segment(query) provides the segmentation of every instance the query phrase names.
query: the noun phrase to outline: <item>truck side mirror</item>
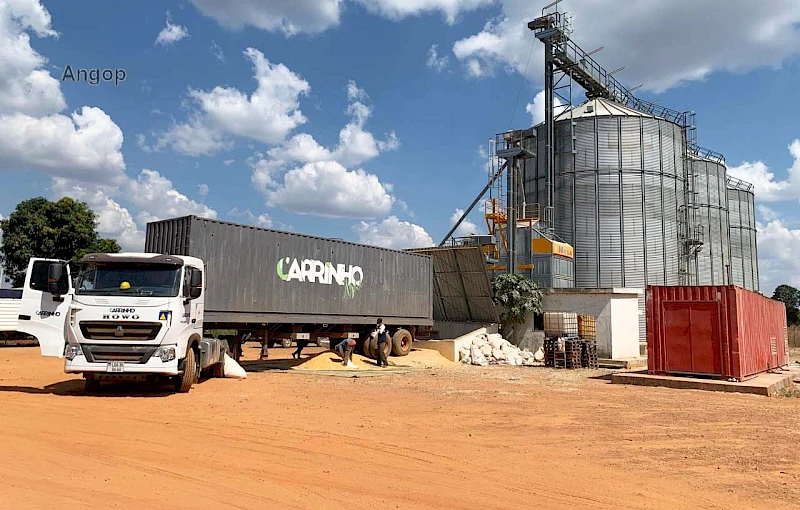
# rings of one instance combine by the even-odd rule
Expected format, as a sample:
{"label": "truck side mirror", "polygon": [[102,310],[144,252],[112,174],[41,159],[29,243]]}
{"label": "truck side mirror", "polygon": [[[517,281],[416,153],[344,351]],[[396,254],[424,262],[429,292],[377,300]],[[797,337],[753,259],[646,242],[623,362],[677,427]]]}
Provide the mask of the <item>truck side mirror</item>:
{"label": "truck side mirror", "polygon": [[60,296],[61,294],[59,287],[59,282],[63,275],[64,265],[60,263],[51,263],[48,270],[48,292],[56,296]]}
{"label": "truck side mirror", "polygon": [[188,286],[184,286],[184,295],[189,299],[197,299],[201,296],[202,292],[202,272],[196,269],[192,269],[190,275]]}

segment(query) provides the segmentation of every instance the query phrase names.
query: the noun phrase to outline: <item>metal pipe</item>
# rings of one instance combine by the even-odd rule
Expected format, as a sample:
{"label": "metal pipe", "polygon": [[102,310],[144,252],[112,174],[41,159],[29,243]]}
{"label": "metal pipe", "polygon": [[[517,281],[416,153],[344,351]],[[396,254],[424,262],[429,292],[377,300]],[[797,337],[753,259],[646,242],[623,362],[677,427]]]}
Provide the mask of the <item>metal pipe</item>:
{"label": "metal pipe", "polygon": [[444,238],[438,246],[442,247],[452,235],[460,225],[467,217],[475,206],[490,188],[496,180],[502,173],[507,165],[507,162],[502,164],[497,172],[492,177],[488,183],[463,214]]}
{"label": "metal pipe", "polygon": [[516,210],[517,198],[516,175],[519,162],[519,158],[513,157],[507,167],[507,202],[508,212],[507,216],[508,220],[507,227],[508,236],[507,247],[507,270],[508,274],[515,274],[516,270],[516,242],[517,232],[516,223],[517,217]]}

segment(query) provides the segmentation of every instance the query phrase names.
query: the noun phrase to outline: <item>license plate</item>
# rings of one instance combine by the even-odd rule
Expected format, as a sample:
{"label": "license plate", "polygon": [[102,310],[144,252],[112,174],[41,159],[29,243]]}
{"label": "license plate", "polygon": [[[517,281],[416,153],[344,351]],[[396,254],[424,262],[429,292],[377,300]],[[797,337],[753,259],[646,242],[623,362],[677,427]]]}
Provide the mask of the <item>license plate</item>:
{"label": "license plate", "polygon": [[122,362],[109,362],[107,365],[107,372],[117,373],[125,371],[124,370],[124,363]]}

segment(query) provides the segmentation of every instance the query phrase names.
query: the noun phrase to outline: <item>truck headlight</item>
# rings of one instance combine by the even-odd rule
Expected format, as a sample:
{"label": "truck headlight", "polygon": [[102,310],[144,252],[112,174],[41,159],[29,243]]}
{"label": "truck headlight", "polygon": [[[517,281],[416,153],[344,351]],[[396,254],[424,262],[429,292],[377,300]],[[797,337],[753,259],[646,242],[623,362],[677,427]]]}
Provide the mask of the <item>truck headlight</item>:
{"label": "truck headlight", "polygon": [[160,357],[161,361],[165,363],[174,360],[176,357],[176,352],[174,347],[158,347],[154,353],[153,357]]}
{"label": "truck headlight", "polygon": [[83,353],[80,345],[76,344],[68,344],[65,351],[65,356],[67,360],[72,360],[79,355]]}

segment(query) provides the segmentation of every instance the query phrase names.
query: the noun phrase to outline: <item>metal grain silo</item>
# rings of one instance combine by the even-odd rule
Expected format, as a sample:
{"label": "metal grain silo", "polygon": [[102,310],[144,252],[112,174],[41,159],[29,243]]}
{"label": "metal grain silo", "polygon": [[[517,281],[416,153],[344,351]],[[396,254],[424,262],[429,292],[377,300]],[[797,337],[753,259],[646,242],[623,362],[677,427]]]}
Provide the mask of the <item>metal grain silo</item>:
{"label": "metal grain silo", "polygon": [[[646,285],[681,285],[679,230],[686,200],[685,136],[682,128],[675,123],[602,98],[595,98],[572,109],[576,152],[572,154],[569,111],[558,116],[555,129],[556,150],[554,227],[557,235],[575,248],[575,288],[627,287],[644,289]],[[544,128],[539,126],[538,159],[527,163],[524,182],[527,203],[546,204]],[[640,336],[645,339],[644,292],[640,299]]]}
{"label": "metal grain silo", "polygon": [[734,178],[728,178],[727,189],[730,223],[731,265],[732,283],[746,289],[758,291],[760,287],[758,266],[754,198],[751,184]]}
{"label": "metal grain silo", "polygon": [[696,208],[696,221],[704,227],[704,244],[693,262],[695,275],[694,285],[724,285],[729,283],[726,266],[731,263],[730,228],[727,189],[727,172],[722,155],[713,155],[709,152],[701,150],[698,154],[691,154],[690,159],[690,170],[693,176],[694,201]]}

